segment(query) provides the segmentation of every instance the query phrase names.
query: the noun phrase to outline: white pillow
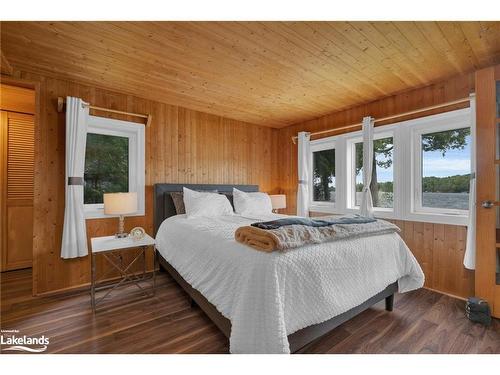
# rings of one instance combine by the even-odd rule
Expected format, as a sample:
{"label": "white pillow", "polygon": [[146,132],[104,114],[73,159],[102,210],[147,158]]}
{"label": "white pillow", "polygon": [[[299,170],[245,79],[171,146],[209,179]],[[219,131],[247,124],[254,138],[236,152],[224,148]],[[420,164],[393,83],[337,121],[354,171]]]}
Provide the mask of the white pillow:
{"label": "white pillow", "polygon": [[236,213],[242,215],[254,215],[267,214],[272,213],[272,205],[271,200],[268,194],[260,192],[247,193],[239,190],[233,187],[233,202]]}
{"label": "white pillow", "polygon": [[183,199],[185,207],[185,211],[188,218],[195,217],[212,217],[228,215],[233,215],[233,210],[229,201],[225,195],[207,192],[199,192],[183,187]]}

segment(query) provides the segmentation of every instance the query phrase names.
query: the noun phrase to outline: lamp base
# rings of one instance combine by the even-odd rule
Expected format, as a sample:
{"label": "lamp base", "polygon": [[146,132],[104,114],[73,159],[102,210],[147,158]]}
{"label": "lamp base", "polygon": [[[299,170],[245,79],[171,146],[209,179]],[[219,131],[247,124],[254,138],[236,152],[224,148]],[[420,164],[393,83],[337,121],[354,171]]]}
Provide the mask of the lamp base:
{"label": "lamp base", "polygon": [[128,233],[124,232],[124,217],[125,216],[121,215],[119,217],[119,226],[118,231],[115,235],[115,238],[126,238],[128,235]]}

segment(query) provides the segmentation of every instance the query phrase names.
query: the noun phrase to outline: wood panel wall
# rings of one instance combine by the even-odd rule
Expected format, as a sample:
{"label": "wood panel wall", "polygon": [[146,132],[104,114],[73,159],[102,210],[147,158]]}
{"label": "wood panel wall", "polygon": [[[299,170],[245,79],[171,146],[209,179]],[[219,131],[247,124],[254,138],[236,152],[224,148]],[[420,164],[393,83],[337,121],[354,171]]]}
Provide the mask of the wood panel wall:
{"label": "wood panel wall", "polygon": [[2,110],[16,112],[31,114],[35,114],[35,91],[32,89],[2,84],[0,84],[0,107]]}
{"label": "wood panel wall", "polygon": [[[146,216],[126,218],[126,229],[142,225],[150,234],[153,228],[152,205],[152,189],[154,183],[174,182],[199,183],[258,184],[263,192],[278,192],[277,151],[277,130],[207,114],[167,104],[73,82],[21,71],[20,78],[39,83],[39,95],[40,111],[37,117],[36,129],[34,245],[34,293],[39,294],[70,289],[88,284],[90,277],[89,257],[66,260],[60,259],[60,252],[64,207],[65,139],[65,114],[56,112],[56,101],[58,96],[77,96],[97,106],[139,113],[151,113],[153,117],[151,127],[146,129]],[[87,221],[87,232],[89,237],[113,234],[116,230],[117,219],[96,219]],[[98,263],[97,267],[104,271],[105,263]],[[107,113],[96,113],[97,115],[111,116]],[[112,116],[131,121],[135,119]]]}
{"label": "wood panel wall", "polygon": [[[152,127],[146,131],[146,216],[126,219],[126,229],[139,225],[152,231],[152,184],[159,182],[221,183],[259,184],[262,191],[287,193],[287,213],[295,213],[297,162],[297,149],[290,138],[300,130],[315,131],[358,122],[365,114],[380,117],[465,97],[474,89],[474,75],[460,76],[441,83],[407,92],[278,130],[254,125],[87,85],[32,73],[20,72],[21,79],[39,83],[39,94],[40,111],[37,115],[35,176],[34,271],[34,292],[38,294],[64,290],[86,285],[89,281],[89,257],[63,261],[59,256],[64,206],[64,165],[64,144],[65,140],[64,115],[56,112],[56,100],[58,96],[77,96],[96,105],[126,111],[149,113],[153,115]],[[427,277],[426,286],[447,293],[464,297],[473,294],[473,275],[461,267],[466,228],[436,224],[409,222],[397,222],[403,229],[402,234],[422,266]],[[108,235],[115,231],[116,220],[100,219],[87,221],[88,236]],[[110,114],[95,113],[106,117]],[[130,121],[134,119],[121,117]]]}
{"label": "wood panel wall", "polygon": [[391,221],[401,229],[400,234],[420,264],[426,277],[425,287],[452,295],[464,298],[475,295],[474,290],[474,272],[464,268],[463,264],[466,242],[467,226],[462,226],[395,220]]}
{"label": "wood panel wall", "polygon": [[[279,134],[279,152],[278,156],[281,192],[287,196],[287,206],[286,213],[292,214],[296,212],[297,174],[297,147],[290,139],[300,131],[308,131],[312,132],[360,122],[364,116],[370,115],[377,118],[398,114],[416,109],[443,103],[466,97],[474,90],[474,74],[468,74],[461,76],[455,77],[444,82],[398,94],[383,99],[280,129]],[[394,221],[402,230],[401,235],[418,260],[426,276],[426,287],[442,292],[461,297],[466,297],[474,295],[474,273],[465,269],[462,263],[465,249],[466,227],[460,226],[404,221]],[[418,116],[412,116],[400,119],[405,120]],[[333,132],[324,136],[337,134]],[[438,113],[433,111],[428,114]]]}

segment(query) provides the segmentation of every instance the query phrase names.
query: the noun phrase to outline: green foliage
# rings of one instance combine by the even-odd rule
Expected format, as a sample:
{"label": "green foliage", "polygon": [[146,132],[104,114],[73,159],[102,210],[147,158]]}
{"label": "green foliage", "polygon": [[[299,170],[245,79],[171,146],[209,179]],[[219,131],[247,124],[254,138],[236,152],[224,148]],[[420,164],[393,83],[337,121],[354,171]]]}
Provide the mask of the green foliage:
{"label": "green foliage", "polygon": [[103,193],[114,192],[128,192],[128,160],[129,156],[128,143],[128,138],[115,136],[89,133],[87,135],[84,178],[85,183],[84,190],[84,200],[85,204],[103,203]]}
{"label": "green foliage", "polygon": [[[394,146],[392,136],[387,138],[379,139],[373,141],[374,149],[374,157],[376,160],[377,156],[384,156],[376,161],[376,165],[380,167],[385,169],[391,167],[394,158],[392,158]],[[363,167],[363,143],[355,143],[355,153],[356,161],[355,166],[357,175]]]}
{"label": "green foliage", "polygon": [[422,147],[424,152],[431,151],[441,151],[443,158],[447,150],[456,149],[464,149],[467,141],[466,139],[470,134],[470,128],[463,128],[461,129],[451,130],[427,134],[422,136]]}
{"label": "green foliage", "polygon": [[[330,187],[335,176],[335,150],[325,150],[313,153],[313,195],[315,201],[331,201],[331,193],[336,189]],[[378,206],[381,193],[393,193],[393,181],[377,182],[376,167],[387,169],[392,166],[394,146],[392,137],[382,138],[374,141],[374,153],[371,184],[370,188],[372,195],[374,206]],[[433,151],[440,151],[444,157],[448,150],[457,149],[464,149],[467,143],[467,138],[470,134],[470,128],[459,129],[426,134],[422,136],[422,148],[424,152]],[[423,192],[467,192],[469,188],[469,174],[446,177],[423,177]],[[363,144],[358,142],[355,146],[355,170],[357,175],[363,167]],[[359,182],[356,186],[356,192],[362,192],[363,184]]]}
{"label": "green foliage", "polygon": [[[330,184],[332,183],[335,176],[335,150],[333,149],[314,152],[313,155],[313,181],[316,181],[313,185],[313,196],[315,201],[330,201],[331,197]],[[317,180],[320,183],[316,183]]]}
{"label": "green foliage", "polygon": [[469,188],[470,174],[466,174],[462,175],[458,175],[446,177],[424,177],[422,180],[423,188],[423,192],[455,193],[461,193],[468,192]]}
{"label": "green foliage", "polygon": [[[379,206],[379,194],[378,194],[381,184],[377,182],[376,166],[386,169],[391,167],[393,162],[393,154],[394,146],[393,137],[386,137],[388,138],[378,139],[373,141],[374,151],[374,155],[372,163],[372,172],[370,188],[372,194],[373,204],[375,206]],[[356,163],[355,162],[356,175],[360,172],[363,166],[363,143],[357,143],[355,146],[355,151]],[[392,185],[383,187],[386,189],[392,188]],[[361,186],[362,191],[362,184],[357,184]]]}
{"label": "green foliage", "polygon": [[[470,174],[466,174],[462,175],[458,175],[446,177],[425,177],[422,179],[423,185],[423,192],[455,193],[464,193],[469,191],[469,186]],[[388,181],[386,182],[379,182],[377,191],[382,192],[393,192],[393,181]],[[363,187],[363,183],[356,183],[356,192],[362,192]]]}
{"label": "green foliage", "polygon": [[[377,180],[376,167],[384,168],[385,169],[391,167],[393,160],[393,152],[394,146],[392,137],[374,140],[374,154],[371,184],[370,189],[372,193],[374,206],[378,205],[377,201],[379,196],[378,192],[393,192],[392,182],[379,183]],[[446,151],[454,149],[464,149],[467,143],[467,138],[470,134],[470,128],[457,129],[426,134],[422,136],[422,148],[424,152],[433,151],[440,151],[444,158]],[[469,175],[442,177],[427,177],[423,178],[424,191],[431,192],[464,192],[469,190]],[[358,142],[355,146],[356,168],[356,175],[360,172],[363,166],[363,144]],[[356,184],[356,191],[362,191],[364,184]]]}
{"label": "green foliage", "polygon": [[[378,188],[377,190],[381,192],[393,192],[393,182],[391,181],[387,181],[385,182],[380,182],[377,184]],[[357,183],[356,186],[356,191],[358,192],[362,192],[363,188],[363,183]]]}

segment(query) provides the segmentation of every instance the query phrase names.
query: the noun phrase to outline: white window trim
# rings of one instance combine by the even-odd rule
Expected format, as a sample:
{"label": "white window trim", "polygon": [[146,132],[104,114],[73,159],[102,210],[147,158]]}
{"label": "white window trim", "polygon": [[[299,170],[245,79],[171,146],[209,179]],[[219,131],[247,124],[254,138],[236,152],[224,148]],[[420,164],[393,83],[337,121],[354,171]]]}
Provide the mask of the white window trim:
{"label": "white window trim", "polygon": [[[138,202],[138,211],[134,214],[126,216],[145,216],[145,126],[142,124],[94,116],[89,116],[87,133],[101,134],[114,136],[125,137],[129,138],[129,191],[133,192],[137,192]],[[104,215],[104,204],[84,204],[84,210],[86,219],[91,219],[111,217],[116,215]]]}
{"label": "white window trim", "polygon": [[[416,163],[419,162],[415,156],[415,134],[421,131],[425,133],[467,127],[471,127],[471,153],[475,148],[475,121],[471,120],[471,108],[466,108],[387,125],[375,129],[374,135],[376,139],[392,136],[394,140],[393,165],[394,190],[394,209],[374,208],[375,217],[401,220],[460,225],[467,225],[468,219],[468,212],[463,210],[421,211],[414,211],[415,184],[416,180],[414,173]],[[310,211],[334,214],[359,213],[359,207],[349,207],[348,199],[352,199],[352,169],[352,149],[349,145],[362,139],[362,133],[358,131],[311,141],[310,145],[311,159],[310,164],[312,172],[312,152],[334,148],[336,153],[336,203],[316,202],[312,201],[312,177],[309,184],[310,198]],[[471,165],[475,164],[475,155],[471,154]]]}
{"label": "white window trim", "polygon": [[[336,148],[337,142],[331,137],[330,137],[310,142],[310,147],[309,169],[311,172],[311,177],[309,180],[309,210],[311,211],[318,210],[318,212],[338,212],[337,202],[338,190],[337,184],[338,180],[337,168],[338,164],[337,159],[338,153],[337,146]],[[335,196],[336,202],[313,201],[313,166],[314,160],[313,153],[326,150],[331,150],[331,149],[335,150]]]}
{"label": "white window trim", "polygon": [[[410,178],[411,182],[410,189],[411,197],[410,201],[411,205],[408,217],[412,218],[421,219],[427,217],[442,218],[446,223],[463,224],[467,224],[468,210],[423,207],[421,201],[422,179],[422,154],[421,135],[425,134],[457,129],[471,127],[471,142],[474,143],[474,138],[472,126],[470,119],[470,109],[466,109],[448,112],[442,114],[430,116],[421,119],[417,122],[409,121],[410,130],[411,168]],[[473,162],[473,157],[471,154],[471,166]],[[471,144],[471,152],[474,148]]]}

